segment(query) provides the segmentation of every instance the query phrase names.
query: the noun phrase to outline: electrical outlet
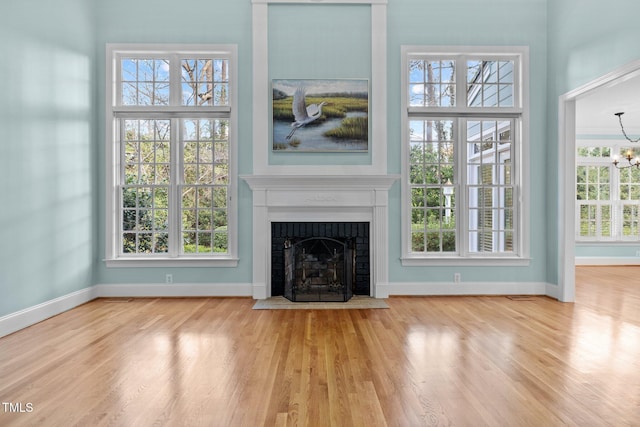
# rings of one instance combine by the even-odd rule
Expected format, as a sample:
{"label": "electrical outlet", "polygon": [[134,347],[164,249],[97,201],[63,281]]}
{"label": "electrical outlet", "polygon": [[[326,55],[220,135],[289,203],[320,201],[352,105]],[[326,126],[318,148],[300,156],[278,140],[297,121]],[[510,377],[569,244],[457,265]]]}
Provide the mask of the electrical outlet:
{"label": "electrical outlet", "polygon": [[165,278],[165,282],[169,284],[172,283],[173,283],[173,278],[172,274],[166,274]]}
{"label": "electrical outlet", "polygon": [[454,273],[454,283],[460,283],[461,281],[461,274],[459,273]]}

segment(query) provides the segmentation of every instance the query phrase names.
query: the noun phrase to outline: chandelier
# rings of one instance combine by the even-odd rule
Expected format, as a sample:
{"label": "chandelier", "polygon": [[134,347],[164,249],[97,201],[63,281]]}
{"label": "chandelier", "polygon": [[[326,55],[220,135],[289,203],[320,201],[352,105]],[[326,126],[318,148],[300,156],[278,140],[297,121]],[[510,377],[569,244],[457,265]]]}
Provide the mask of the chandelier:
{"label": "chandelier", "polygon": [[[633,153],[631,149],[625,153],[624,158],[627,160],[628,164],[621,165],[617,155],[613,155],[613,163],[616,168],[620,169],[624,169],[634,167],[640,168],[640,157],[633,157]],[[614,113],[618,118],[622,133],[627,140],[632,143],[636,143],[640,141],[640,138],[634,140],[629,137],[626,132],[623,125],[621,116],[625,113],[623,112]]]}

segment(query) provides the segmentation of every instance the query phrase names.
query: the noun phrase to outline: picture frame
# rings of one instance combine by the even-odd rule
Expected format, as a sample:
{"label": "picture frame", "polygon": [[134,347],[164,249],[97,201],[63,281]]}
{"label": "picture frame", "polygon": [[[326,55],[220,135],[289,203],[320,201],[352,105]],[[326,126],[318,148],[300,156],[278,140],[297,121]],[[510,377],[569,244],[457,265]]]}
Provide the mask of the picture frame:
{"label": "picture frame", "polygon": [[369,81],[365,79],[273,79],[272,84],[272,152],[313,152],[366,153],[369,149],[369,117],[370,113],[369,98]]}

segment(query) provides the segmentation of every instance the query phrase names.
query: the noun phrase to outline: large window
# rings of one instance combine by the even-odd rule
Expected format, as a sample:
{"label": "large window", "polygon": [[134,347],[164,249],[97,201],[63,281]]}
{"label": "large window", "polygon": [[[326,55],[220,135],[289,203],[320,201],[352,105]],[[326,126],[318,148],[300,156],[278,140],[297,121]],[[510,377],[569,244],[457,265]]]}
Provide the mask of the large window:
{"label": "large window", "polygon": [[442,48],[405,46],[403,52],[403,262],[410,265],[451,260],[521,260],[525,258],[524,230],[526,221],[523,215],[526,197],[522,190],[523,158],[525,147],[523,127],[527,116],[524,99],[524,71],[527,57],[525,48],[475,49],[463,52]]}
{"label": "large window", "polygon": [[607,140],[587,140],[577,142],[576,189],[576,241],[581,242],[636,242],[640,241],[640,169],[633,167],[620,170],[614,167],[611,160],[613,156],[623,157],[631,149],[623,143]]}
{"label": "large window", "polygon": [[107,156],[109,164],[107,212],[107,261],[112,264],[141,265],[156,263],[195,265],[236,265],[235,199],[236,93],[235,85],[236,49],[232,46],[180,46],[172,50],[166,47],[109,45],[108,50],[107,91],[108,105]]}

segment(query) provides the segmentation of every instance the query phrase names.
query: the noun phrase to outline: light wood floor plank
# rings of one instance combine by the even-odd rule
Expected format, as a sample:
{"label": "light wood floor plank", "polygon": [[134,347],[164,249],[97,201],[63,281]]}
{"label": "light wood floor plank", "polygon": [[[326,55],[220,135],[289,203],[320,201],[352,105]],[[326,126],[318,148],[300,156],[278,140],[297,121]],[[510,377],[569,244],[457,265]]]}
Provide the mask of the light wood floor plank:
{"label": "light wood floor plank", "polygon": [[640,267],[578,267],[576,275],[576,304],[565,304],[543,296],[514,300],[504,297],[391,297],[388,310],[252,310],[253,300],[246,298],[182,298],[98,299],[0,340],[0,425],[7,426],[390,426],[640,426]]}

